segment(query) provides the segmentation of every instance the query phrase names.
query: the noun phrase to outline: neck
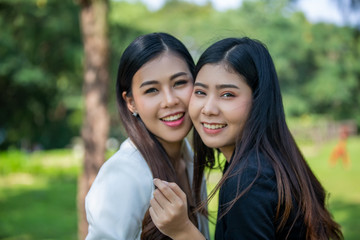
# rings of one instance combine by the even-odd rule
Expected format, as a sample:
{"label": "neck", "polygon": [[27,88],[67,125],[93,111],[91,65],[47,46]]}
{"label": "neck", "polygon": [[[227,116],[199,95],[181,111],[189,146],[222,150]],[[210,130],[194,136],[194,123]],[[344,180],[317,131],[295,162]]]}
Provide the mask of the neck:
{"label": "neck", "polygon": [[181,152],[183,141],[170,143],[159,140],[164,148],[174,166],[176,166],[178,161],[180,160],[182,156],[182,152]]}
{"label": "neck", "polygon": [[220,148],[220,150],[223,154],[225,157],[227,162],[229,163],[231,159],[231,157],[235,149],[235,147],[233,146],[227,146]]}

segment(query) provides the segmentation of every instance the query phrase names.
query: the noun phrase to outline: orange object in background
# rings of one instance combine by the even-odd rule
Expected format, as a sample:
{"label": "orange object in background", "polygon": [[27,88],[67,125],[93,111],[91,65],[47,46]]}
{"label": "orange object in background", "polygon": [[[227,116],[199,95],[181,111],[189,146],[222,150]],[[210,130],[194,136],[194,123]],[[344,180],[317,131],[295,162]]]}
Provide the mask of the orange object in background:
{"label": "orange object in background", "polygon": [[345,168],[349,168],[350,166],[350,159],[348,154],[347,151],[346,145],[348,136],[349,136],[349,131],[347,127],[348,126],[343,126],[340,128],[339,137],[339,141],[335,147],[333,148],[329,161],[331,167],[335,166],[339,158],[341,158],[344,166]]}

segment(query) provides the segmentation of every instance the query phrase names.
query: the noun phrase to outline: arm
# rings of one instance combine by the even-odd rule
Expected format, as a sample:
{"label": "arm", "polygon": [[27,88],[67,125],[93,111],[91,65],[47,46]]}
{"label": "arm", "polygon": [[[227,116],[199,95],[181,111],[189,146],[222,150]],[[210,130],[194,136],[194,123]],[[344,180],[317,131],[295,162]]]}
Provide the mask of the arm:
{"label": "arm", "polygon": [[157,228],[164,234],[170,237],[175,240],[189,240],[194,239],[198,240],[205,239],[199,230],[193,224],[188,217],[187,210],[187,206],[186,195],[179,187],[176,183],[169,183],[162,181],[158,179],[154,179],[154,183],[157,188],[154,192],[154,198],[150,202],[151,207],[150,207],[149,211],[152,219]]}

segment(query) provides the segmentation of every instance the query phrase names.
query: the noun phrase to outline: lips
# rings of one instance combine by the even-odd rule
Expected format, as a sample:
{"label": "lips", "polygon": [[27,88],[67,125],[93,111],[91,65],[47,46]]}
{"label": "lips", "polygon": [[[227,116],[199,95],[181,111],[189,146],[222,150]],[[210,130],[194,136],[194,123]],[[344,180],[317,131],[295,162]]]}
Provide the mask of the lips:
{"label": "lips", "polygon": [[227,126],[227,124],[213,123],[209,123],[203,122],[201,123],[203,127],[203,132],[210,135],[215,135],[221,133]]}
{"label": "lips", "polygon": [[161,118],[162,121],[169,122],[176,121],[180,119],[184,116],[184,113],[178,113],[176,114],[167,116],[163,118]]}
{"label": "lips", "polygon": [[185,113],[183,112],[179,113],[177,113],[170,115],[167,116],[162,118],[161,119],[162,122],[169,127],[176,128],[181,126],[185,119]]}
{"label": "lips", "polygon": [[205,127],[204,128],[212,130],[221,129],[227,126],[227,124],[215,124],[203,123],[201,124]]}

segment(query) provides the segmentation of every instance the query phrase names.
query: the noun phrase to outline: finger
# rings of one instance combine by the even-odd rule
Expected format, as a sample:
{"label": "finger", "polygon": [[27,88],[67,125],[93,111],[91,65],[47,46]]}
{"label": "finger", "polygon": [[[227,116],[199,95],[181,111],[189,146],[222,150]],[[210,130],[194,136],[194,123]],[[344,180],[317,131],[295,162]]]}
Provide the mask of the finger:
{"label": "finger", "polygon": [[186,195],[182,189],[175,183],[169,183],[169,185],[168,185],[173,191],[181,200],[185,200],[186,202]]}
{"label": "finger", "polygon": [[162,213],[163,209],[156,200],[157,199],[152,198],[150,201],[150,206],[157,217],[159,217]]}
{"label": "finger", "polygon": [[171,203],[177,201],[178,201],[178,197],[176,193],[171,189],[168,182],[160,180],[161,179],[154,179],[154,184],[167,200]]}
{"label": "finger", "polygon": [[[170,202],[168,198],[166,198],[162,192],[158,189],[156,189],[153,194],[154,198],[157,202],[160,207],[166,211],[168,209],[174,204],[172,203],[177,201]],[[175,195],[175,193],[172,194]]]}
{"label": "finger", "polygon": [[159,220],[159,218],[157,214],[156,215],[156,210],[155,212],[153,207],[150,207],[149,209],[149,213],[152,220],[157,227],[157,224]]}

